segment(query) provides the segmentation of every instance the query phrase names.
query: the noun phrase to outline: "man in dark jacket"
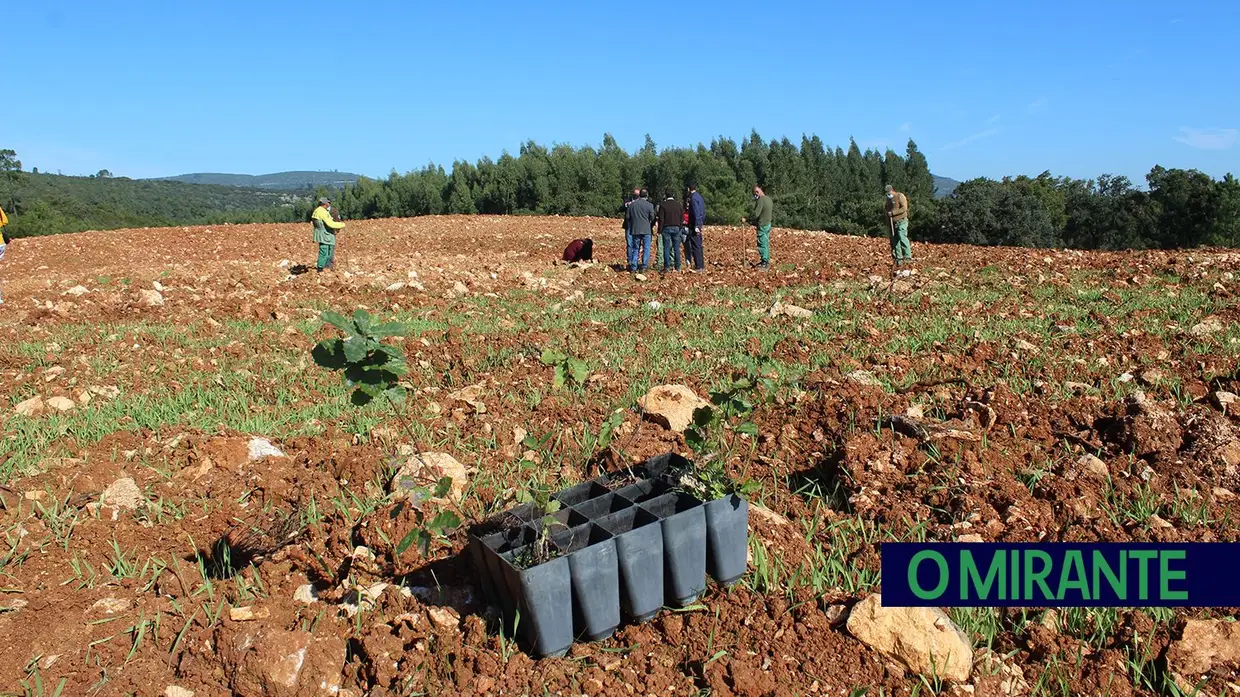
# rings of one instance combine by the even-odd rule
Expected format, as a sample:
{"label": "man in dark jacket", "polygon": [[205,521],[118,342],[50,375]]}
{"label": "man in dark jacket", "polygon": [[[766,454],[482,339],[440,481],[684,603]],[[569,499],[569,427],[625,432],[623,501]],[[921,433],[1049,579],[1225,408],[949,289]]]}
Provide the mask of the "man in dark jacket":
{"label": "man in dark jacket", "polygon": [[628,266],[627,270],[631,272],[635,270],[632,261],[634,245],[634,239],[631,233],[630,223],[627,214],[627,210],[631,203],[640,197],[640,190],[635,187],[631,195],[626,195],[622,206],[620,210],[624,216],[624,221],[623,225],[625,233],[626,249],[626,259]]}
{"label": "man in dark jacket", "polygon": [[653,225],[657,218],[655,207],[649,200],[649,192],[643,189],[639,193],[639,198],[631,202],[626,209],[626,223],[632,243],[628,253],[628,269],[635,269],[639,272],[645,272],[649,262],[651,240],[653,232]]}
{"label": "man in dark jacket", "polygon": [[662,271],[665,273],[672,270],[680,271],[684,210],[682,204],[677,200],[672,192],[668,190],[658,209],[658,224],[663,246],[663,264]]}
{"label": "man in dark jacket", "polygon": [[690,258],[686,259],[686,264],[691,261],[695,271],[704,271],[703,241],[702,236],[705,220],[705,206],[704,199],[698,191],[695,184],[689,184],[689,226],[686,232]]}

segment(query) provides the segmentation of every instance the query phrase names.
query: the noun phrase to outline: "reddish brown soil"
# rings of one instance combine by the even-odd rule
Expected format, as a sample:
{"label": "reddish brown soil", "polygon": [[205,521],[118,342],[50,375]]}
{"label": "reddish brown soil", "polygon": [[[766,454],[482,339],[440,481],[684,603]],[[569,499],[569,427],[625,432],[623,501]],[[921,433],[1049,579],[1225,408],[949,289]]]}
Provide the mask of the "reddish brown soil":
{"label": "reddish brown soil", "polygon": [[[192,377],[273,345],[308,352],[315,339],[296,330],[192,353],[136,344],[124,328],[140,322],[193,325],[196,340],[227,336],[229,319],[293,322],[315,318],[321,304],[444,317],[460,284],[472,295],[531,292],[553,303],[586,301],[615,309],[703,296],[703,290],[753,289],[773,297],[789,289],[882,281],[858,324],[840,326],[836,337],[784,337],[768,355],[787,364],[806,362],[829,341],[869,347],[803,379],[797,390],[759,408],[755,457],[732,468],[765,484],[765,505],[788,523],[753,516],[753,534],[790,566],[811,560],[802,525],[854,517],[903,533],[916,521],[930,540],[976,535],[987,541],[1235,540],[1240,511],[1240,448],[1235,417],[1210,402],[1215,391],[1240,392],[1235,346],[1195,347],[1185,326],[1163,334],[1109,334],[1102,341],[1055,329],[1053,349],[1090,363],[1106,357],[1115,374],[1158,369],[1140,397],[1115,400],[1087,391],[1065,401],[1051,398],[1050,386],[1077,379],[1081,365],[1051,360],[1033,376],[1048,387],[1021,395],[995,376],[1019,361],[1012,344],[973,339],[964,351],[937,344],[911,354],[887,352],[885,321],[910,322],[907,295],[924,311],[993,272],[1008,280],[1021,300],[957,305],[962,316],[1036,317],[1027,289],[1071,286],[1071,273],[1101,273],[1110,291],[1155,286],[1168,293],[1196,291],[1224,301],[1214,316],[1225,326],[1240,320],[1225,274],[1240,257],[1219,252],[1102,254],[918,245],[918,274],[893,295],[885,240],[780,231],[773,238],[776,270],[758,274],[747,230],[707,230],[708,273],[637,281],[625,274],[569,269],[553,262],[568,239],[592,235],[599,260],[619,261],[624,249],[616,220],[452,217],[352,222],[341,240],[337,273],[287,278],[287,267],[314,258],[307,225],[257,225],[94,232],[15,241],[0,268],[0,391],[15,403],[33,394],[76,398],[91,381],[89,358],[133,354],[120,368],[134,392],[163,395],[189,388]],[[337,511],[329,501],[342,489],[374,487],[398,434],[388,429],[360,442],[330,423],[324,436],[279,439],[287,457],[248,462],[248,434],[134,427],[92,442],[73,433],[49,437],[39,472],[15,472],[0,493],[9,543],[24,559],[3,569],[0,611],[0,690],[20,692],[36,666],[45,687],[65,679],[64,695],[161,694],[171,684],[205,695],[339,694],[846,695],[855,687],[906,695],[916,682],[840,627],[838,608],[860,598],[837,588],[822,594],[711,590],[696,612],[663,614],[597,645],[576,645],[564,659],[533,660],[487,629],[493,618],[472,593],[462,534],[424,557],[391,544],[413,521],[407,508],[390,503],[367,515]],[[530,380],[551,384],[551,369],[531,359],[517,370],[491,371],[469,346],[479,340],[455,328],[405,340],[411,362],[426,361],[444,380],[425,395],[439,410],[430,425],[472,435],[495,432],[497,446],[477,466],[495,471],[521,454],[510,435],[515,426],[548,433],[600,422],[628,386],[621,370],[598,370],[588,406],[551,392],[535,407],[488,398],[485,419],[445,394],[481,378],[495,396]],[[1056,656],[1083,656],[1058,668],[1083,693],[1148,694],[1127,672],[1125,647],[1154,628],[1145,614],[1129,612],[1102,651],[1043,627],[1000,632],[994,651],[1013,655],[1031,684]],[[197,558],[240,520],[255,522],[314,498],[325,522],[292,545],[261,555],[240,573],[263,592],[244,599],[236,580],[203,578]],[[1107,515],[1107,497],[1151,496],[1165,502],[1195,490],[1208,522],[1163,527]],[[117,325],[116,333],[79,354],[32,356],[21,347],[63,327]],[[874,426],[917,403],[933,424],[986,438],[937,440],[937,461],[917,439]],[[634,460],[685,447],[683,440],[628,413],[616,447]],[[94,506],[105,487],[127,475],[152,499],[186,508],[180,518]],[[451,589],[440,597],[409,597],[388,586],[354,618],[339,609],[359,589],[398,577],[413,586]],[[855,384],[846,375],[860,368],[897,381],[910,374],[960,379],[895,393]],[[569,334],[578,354],[631,333],[631,328],[590,323]],[[496,348],[543,348],[553,337],[512,331],[524,317],[500,318]],[[45,511],[55,504],[81,511],[69,545],[60,545]],[[478,502],[510,503],[514,481],[482,485],[462,514],[481,517]],[[107,571],[118,548],[141,568],[152,557],[168,564],[117,582]],[[1185,617],[1226,614],[1221,611],[1184,613],[1148,640],[1160,656]],[[306,655],[299,691],[279,686],[289,654]],[[858,568],[878,569],[878,546],[858,543],[846,556]],[[1089,319],[1106,329],[1153,310],[1117,308]],[[673,331],[696,319],[675,309],[641,330]],[[1113,484],[1091,476],[1078,461],[1087,452],[1100,454]],[[659,379],[706,391],[712,376],[673,373]],[[972,688],[977,695],[1002,694],[998,679],[977,671]],[[827,492],[828,510],[794,491],[808,484]],[[320,600],[308,606],[293,599],[298,587],[314,583]],[[384,290],[414,272],[425,291]],[[147,307],[139,291],[164,286],[163,306]],[[262,618],[231,620],[228,607],[253,607]],[[93,587],[74,575],[73,564],[98,573]],[[568,466],[557,475],[572,481],[588,473]],[[4,402],[5,436],[18,426]],[[374,559],[353,555],[359,544],[374,550]],[[51,365],[67,368],[58,378],[44,379]],[[635,336],[639,357],[650,349]],[[91,293],[65,295],[79,284]]]}

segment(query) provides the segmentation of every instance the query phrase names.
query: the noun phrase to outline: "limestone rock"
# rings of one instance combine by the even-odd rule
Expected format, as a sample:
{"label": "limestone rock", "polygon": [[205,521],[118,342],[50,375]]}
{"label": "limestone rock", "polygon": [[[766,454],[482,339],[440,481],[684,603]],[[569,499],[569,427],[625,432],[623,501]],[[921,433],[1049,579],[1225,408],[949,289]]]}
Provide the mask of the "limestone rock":
{"label": "limestone rock", "polygon": [[229,686],[234,694],[259,695],[266,697],[308,697],[312,695],[340,695],[347,649],[345,640],[332,636],[315,636],[303,631],[262,629],[239,632],[218,642],[229,680]]}
{"label": "limestone rock", "polygon": [[260,438],[254,438],[247,443],[248,455],[249,461],[257,461],[269,457],[284,457],[285,454],[268,440]]}
{"label": "limestone rock", "polygon": [[1230,413],[1236,410],[1236,404],[1240,399],[1236,394],[1224,391],[1217,391],[1212,394],[1212,400],[1217,407],[1221,409],[1224,413]]}
{"label": "limestone rock", "polygon": [[1190,334],[1195,337],[1202,338],[1222,331],[1224,328],[1220,320],[1216,318],[1208,318],[1202,322],[1191,327]]}
{"label": "limestone rock", "polygon": [[75,297],[79,297],[86,294],[90,292],[88,289],[81,285],[76,285],[63,293],[63,295],[69,295]]}
{"label": "limestone rock", "polygon": [[71,410],[76,406],[72,399],[61,396],[57,396],[48,399],[46,402],[46,406],[60,412],[66,412]]}
{"label": "limestone rock", "polygon": [[235,622],[248,621],[259,619],[269,618],[271,614],[270,608],[256,608],[247,606],[245,607],[238,607],[230,608],[230,619]]}
{"label": "limestone rock", "polygon": [[1173,671],[1182,675],[1196,677],[1209,672],[1216,667],[1228,667],[1234,669],[1240,666],[1240,623],[1216,619],[1206,620],[1190,620],[1185,625],[1181,639],[1173,642],[1167,650],[1168,667]]}
{"label": "limestone rock", "polygon": [[1081,468],[1083,473],[1100,481],[1105,481],[1109,475],[1109,470],[1105,462],[1095,456],[1087,454],[1078,459],[1077,464]]}
{"label": "limestone rock", "polygon": [[478,383],[452,392],[448,394],[449,399],[463,402],[469,405],[477,415],[486,413],[486,405],[481,400],[484,389],[484,384]]}
{"label": "limestone rock", "polygon": [[133,601],[129,599],[109,598],[98,599],[90,608],[91,612],[101,612],[105,614],[114,614],[127,611],[132,607]]}
{"label": "limestone rock", "polygon": [[144,498],[134,479],[130,477],[124,477],[115,481],[102,492],[102,505],[129,510],[134,510],[144,502]]}
{"label": "limestone rock", "polygon": [[390,485],[390,491],[409,497],[416,496],[415,491],[418,487],[433,489],[436,482],[444,476],[451,477],[452,483],[447,499],[459,502],[470,480],[470,469],[446,453],[431,452],[412,455],[392,478]]}
{"label": "limestone rock", "polygon": [[145,289],[138,290],[139,296],[139,301],[142,306],[149,307],[158,307],[164,305],[164,299],[161,293],[157,290]]}
{"label": "limestone rock", "polygon": [[195,693],[194,691],[174,685],[168,685],[163,693],[163,697],[194,697]]}
{"label": "limestone rock", "polygon": [[872,372],[861,370],[857,370],[850,373],[846,376],[847,380],[857,385],[869,387],[881,387],[882,383],[879,380]]}
{"label": "limestone rock", "polygon": [[644,396],[638,399],[638,403],[645,413],[645,418],[675,432],[682,432],[693,423],[693,414],[698,408],[711,406],[709,402],[703,399],[685,385],[663,385],[654,387]]}
{"label": "limestone rock", "polygon": [[43,413],[45,409],[45,404],[41,397],[37,396],[16,404],[15,411],[19,416],[32,417],[37,416]]}
{"label": "limestone rock", "polygon": [[851,634],[867,645],[899,661],[911,671],[927,676],[937,676],[958,682],[967,682],[972,669],[973,653],[969,638],[938,608],[882,608],[880,594],[874,594],[855,605],[850,612],[846,628]]}

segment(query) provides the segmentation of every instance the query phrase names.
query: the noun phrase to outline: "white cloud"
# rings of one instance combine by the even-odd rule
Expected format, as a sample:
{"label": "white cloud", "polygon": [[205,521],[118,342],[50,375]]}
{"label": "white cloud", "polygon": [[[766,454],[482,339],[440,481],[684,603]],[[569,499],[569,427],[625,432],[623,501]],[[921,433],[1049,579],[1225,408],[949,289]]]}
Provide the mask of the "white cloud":
{"label": "white cloud", "polygon": [[1028,112],[1032,113],[1044,110],[1048,104],[1048,99],[1045,97],[1040,97],[1028,105],[1027,110]]}
{"label": "white cloud", "polygon": [[1001,120],[1001,115],[997,114],[986,120],[985,125],[991,126],[997,123]]}
{"label": "white cloud", "polygon": [[958,148],[973,142],[993,136],[1001,132],[1003,129],[995,127],[970,135],[962,139],[951,142],[943,146],[942,150],[949,150]]}
{"label": "white cloud", "polygon": [[906,132],[910,131],[912,126],[911,122],[905,122],[898,128],[902,132]]}
{"label": "white cloud", "polygon": [[1218,128],[1201,129],[1189,127],[1181,127],[1182,135],[1175,137],[1175,140],[1197,149],[1208,150],[1229,150],[1240,141],[1240,130],[1233,128],[1222,129]]}

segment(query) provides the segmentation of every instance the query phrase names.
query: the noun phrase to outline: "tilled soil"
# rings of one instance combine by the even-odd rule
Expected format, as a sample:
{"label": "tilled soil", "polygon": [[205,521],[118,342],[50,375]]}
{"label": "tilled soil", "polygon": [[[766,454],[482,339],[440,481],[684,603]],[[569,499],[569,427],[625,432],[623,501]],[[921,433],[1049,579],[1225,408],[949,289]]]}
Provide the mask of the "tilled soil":
{"label": "tilled soil", "polygon": [[[314,258],[308,225],[252,225],[94,232],[15,241],[0,269],[0,378],[5,438],[33,452],[7,448],[0,553],[0,689],[19,693],[64,682],[63,694],[162,694],[172,685],[203,695],[424,694],[752,695],[907,694],[932,687],[847,634],[846,608],[878,588],[812,587],[796,575],[831,563],[876,573],[883,539],[1019,541],[1235,541],[1240,440],[1234,410],[1218,395],[1240,392],[1232,275],[1240,255],[1221,251],[1097,253],[917,245],[917,274],[893,279],[885,240],[780,230],[773,235],[776,269],[758,273],[749,230],[707,230],[708,274],[635,277],[606,268],[624,257],[618,221],[564,218],[444,217],[352,222],[341,238],[335,274],[289,273]],[[66,397],[77,415],[140,395],[148,404],[195,398],[204,376],[251,382],[259,399],[246,406],[257,418],[336,398],[322,392],[308,350],[331,331],[299,329],[326,307],[406,314],[443,324],[404,339],[406,354],[437,382],[413,386],[431,409],[405,414],[437,437],[416,447],[451,451],[455,442],[491,443],[468,462],[474,482],[458,512],[469,521],[510,505],[522,475],[508,465],[524,456],[513,430],[573,436],[604,421],[664,343],[707,322],[722,342],[734,341],[722,316],[698,311],[732,304],[761,329],[745,340],[745,351],[786,365],[815,366],[757,408],[759,435],[728,467],[763,484],[762,513],[750,515],[754,543],[785,570],[782,580],[711,590],[692,611],[664,613],[598,644],[575,645],[566,658],[533,660],[496,631],[495,614],[480,601],[459,533],[424,555],[396,545],[417,516],[386,494],[385,472],[408,437],[398,420],[357,426],[346,417],[285,425],[287,434],[266,434],[284,455],[253,460],[243,418],[205,400],[192,410],[222,416],[214,429],[131,414],[114,429],[14,411],[20,401]],[[1144,612],[1120,611],[1113,624],[1070,627],[1003,610],[969,684],[941,688],[989,695],[1055,692],[1055,680],[1082,694],[1150,694],[1175,670],[1163,657],[1187,618],[1235,615],[1235,609],[1180,611],[1158,623]],[[586,461],[541,462],[561,484],[670,450],[690,454],[682,438],[626,410],[614,444]],[[606,347],[630,341],[633,365],[597,364],[579,394],[551,389],[551,369],[536,359],[539,349],[560,341],[575,355],[605,358]],[[735,366],[719,365],[714,375],[687,368],[647,377],[654,384],[684,383],[703,395]],[[1070,320],[1041,314],[1052,293],[1090,293],[1089,311]],[[574,269],[556,261],[569,239],[592,236],[600,264]],[[581,304],[629,319],[558,325],[545,317]],[[793,331],[766,310],[778,296],[815,310]],[[898,342],[934,313],[946,317],[942,337],[908,345]],[[216,541],[240,529],[256,552],[222,561]],[[288,545],[278,528],[288,512],[317,521]],[[486,411],[447,395],[470,383],[484,385]],[[131,477],[141,500],[129,506],[103,491]],[[139,338],[152,325],[191,337],[193,345]],[[289,403],[277,375],[305,375],[305,392]],[[714,348],[685,341],[674,347],[686,366]],[[461,304],[469,299],[514,300],[510,312]],[[269,354],[273,373],[232,367]],[[1237,666],[1219,665],[1211,679],[1235,684]],[[537,403],[501,397],[542,385]],[[663,306],[651,320],[630,319],[650,302]],[[289,352],[308,357],[295,366],[275,357]],[[1135,646],[1151,666],[1131,667]]]}

